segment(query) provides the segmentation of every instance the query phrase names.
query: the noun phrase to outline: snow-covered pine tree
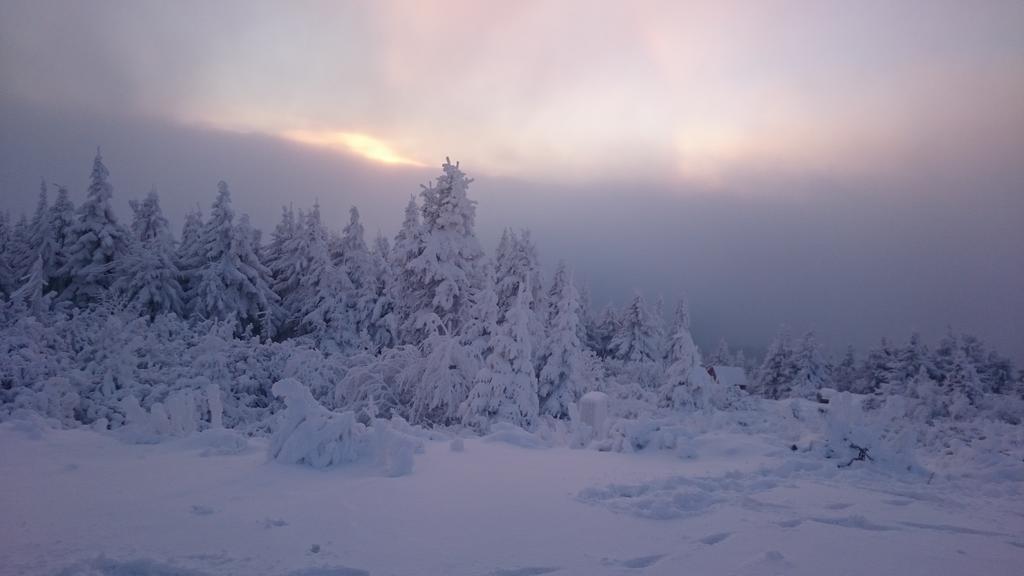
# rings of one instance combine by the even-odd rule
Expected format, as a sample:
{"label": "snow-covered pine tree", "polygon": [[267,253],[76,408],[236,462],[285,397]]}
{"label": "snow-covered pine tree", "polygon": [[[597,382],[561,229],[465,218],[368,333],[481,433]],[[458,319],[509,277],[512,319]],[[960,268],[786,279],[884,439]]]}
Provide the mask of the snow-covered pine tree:
{"label": "snow-covered pine tree", "polygon": [[67,240],[75,220],[75,205],[70,201],[67,189],[63,186],[58,186],[56,199],[50,208],[48,214],[48,230],[54,246],[52,261],[48,265],[46,273],[49,282],[47,290],[60,294],[67,285],[67,280],[59,274],[66,262],[66,254],[68,246]]}
{"label": "snow-covered pine tree", "polygon": [[391,252],[391,247],[386,237],[378,231],[371,254],[374,282],[372,288],[374,304],[369,322],[369,331],[370,343],[376,351],[398,346],[398,326],[394,321],[396,317],[394,313],[395,309],[394,292],[395,274],[390,262]]}
{"label": "snow-covered pine tree", "polygon": [[818,390],[831,384],[831,368],[818,342],[815,332],[812,330],[805,333],[801,341],[795,357],[797,370],[790,396],[808,399],[816,399]]}
{"label": "snow-covered pine tree", "polygon": [[864,380],[864,387],[860,392],[865,393],[882,393],[890,388],[892,382],[897,382],[901,376],[901,372],[898,367],[897,356],[897,351],[890,343],[887,338],[883,337],[878,346],[869,350],[865,358],[862,373]]}
{"label": "snow-covered pine tree", "polygon": [[755,386],[757,392],[768,399],[778,399],[788,397],[791,392],[798,368],[796,360],[796,354],[789,331],[786,326],[782,326],[775,338],[767,350],[763,361],[757,372]]}
{"label": "snow-covered pine tree", "polygon": [[[482,288],[474,292],[471,298],[471,306],[469,319],[460,335],[459,341],[467,350],[470,356],[476,359],[481,365],[491,350],[491,340],[498,331],[498,299],[495,287],[494,275],[490,266],[484,264],[484,283]],[[474,377],[477,370],[473,370]]]}
{"label": "snow-covered pine tree", "polygon": [[1013,394],[1015,390],[1014,375],[1014,367],[1012,361],[993,350],[989,352],[984,366],[979,375],[986,391],[997,394]]}
{"label": "snow-covered pine tree", "polygon": [[918,333],[914,332],[910,337],[908,342],[904,347],[895,349],[891,372],[886,379],[885,389],[883,391],[883,395],[895,395],[906,396],[908,383],[916,377],[923,368],[929,373],[934,373],[934,368],[930,362],[930,354],[927,348],[923,343]]}
{"label": "snow-covered pine tree", "polygon": [[848,346],[841,359],[835,364],[835,368],[833,372],[833,378],[837,391],[859,393],[862,387],[860,366],[857,360],[854,348],[853,346]]}
{"label": "snow-covered pine tree", "polygon": [[543,286],[537,249],[532,241],[528,230],[522,230],[519,234],[507,228],[503,233],[495,257],[495,270],[496,292],[498,296],[499,320],[503,320],[506,312],[513,306],[522,286],[528,283],[531,287],[530,295],[531,301],[530,309],[536,312],[540,310],[539,306],[543,303]]}
{"label": "snow-covered pine tree", "polygon": [[278,298],[269,285],[270,273],[259,261],[251,247],[252,233],[244,214],[235,225],[228,185],[223,181],[218,184],[218,195],[212,207],[210,217],[204,226],[199,241],[199,249],[202,259],[199,267],[188,271],[189,281],[188,303],[193,314],[205,319],[234,320],[239,331],[251,328],[266,337],[274,336],[279,314]]}
{"label": "snow-covered pine tree", "polygon": [[604,308],[597,319],[590,327],[588,331],[588,347],[593,351],[601,358],[610,358],[612,355],[611,344],[613,339],[620,329],[622,322],[611,303],[609,303]]}
{"label": "snow-covered pine tree", "polygon": [[357,348],[359,340],[351,314],[351,309],[346,300],[353,292],[348,275],[342,264],[336,264],[330,256],[327,240],[327,233],[322,224],[318,205],[314,205],[313,209],[303,217],[303,222],[284,251],[294,260],[295,266],[291,273],[296,280],[295,288],[289,291],[285,306],[299,333],[311,335],[320,346],[328,345],[335,350],[351,351]]}
{"label": "snow-covered pine tree", "polygon": [[[507,229],[503,234],[495,260],[495,289],[498,299],[498,322],[504,322],[506,313],[514,305],[522,286],[529,285],[531,289],[527,295],[529,299],[530,329],[533,341],[540,344],[545,336],[546,305],[544,299],[543,285],[537,249],[532,241],[528,230],[523,230],[518,233]],[[535,369],[539,369],[539,358],[534,357]]]}
{"label": "snow-covered pine tree", "polygon": [[11,237],[10,218],[8,212],[0,212],[0,298],[6,298],[17,289],[16,282],[10,260]]}
{"label": "snow-covered pine tree", "polygon": [[34,256],[32,248],[32,234],[31,225],[27,216],[23,212],[10,229],[9,239],[6,245],[7,262],[11,271],[11,275],[8,282],[12,292],[20,287],[34,261]]}
{"label": "snow-covered pine tree", "polygon": [[422,228],[419,217],[420,211],[414,195],[410,195],[405,211],[401,227],[392,244],[389,258],[391,285],[389,289],[393,309],[386,318],[387,325],[395,327],[399,342],[411,343],[403,334],[407,322],[412,315],[411,304],[412,300],[411,294],[414,287],[413,277],[404,273],[407,263],[417,257],[422,246]]}
{"label": "snow-covered pine tree", "polygon": [[619,360],[629,362],[656,362],[661,356],[658,349],[659,337],[654,320],[642,296],[638,292],[625,309],[620,317],[620,323],[617,331],[610,341],[609,350],[612,357]]}
{"label": "snow-covered pine tree", "polygon": [[577,318],[577,339],[585,352],[588,348],[587,344],[588,336],[588,314],[587,309],[590,304],[586,301],[589,297],[584,289],[580,289],[575,283],[564,260],[560,260],[557,266],[550,285],[544,300],[546,307],[545,313],[541,320],[546,331],[550,331],[558,314],[562,295],[567,283],[572,283],[577,292]]}
{"label": "snow-covered pine tree", "polygon": [[959,420],[967,419],[975,414],[979,403],[984,393],[983,385],[977,373],[974,363],[963,346],[954,346],[952,352],[945,365],[944,379],[940,384],[940,388],[947,401],[949,416]]}
{"label": "snow-covered pine tree", "polygon": [[535,427],[539,416],[538,384],[532,361],[533,354],[530,329],[531,313],[530,306],[530,287],[528,283],[522,286],[516,300],[506,314],[504,322],[490,341],[490,351],[461,410],[462,421],[466,425],[485,433],[493,422],[505,422],[530,430]]}
{"label": "snow-covered pine tree", "polygon": [[11,301],[37,315],[49,308],[50,295],[46,292],[46,282],[43,259],[42,255],[38,255],[35,261],[23,279],[20,287],[11,296]]}
{"label": "snow-covered pine tree", "polygon": [[160,314],[167,313],[184,314],[184,294],[181,284],[182,273],[178,268],[173,238],[167,221],[162,212],[156,190],[152,190],[141,203],[134,200],[130,202],[133,213],[131,228],[134,241],[129,252],[123,260],[115,287],[142,313],[152,319]]}
{"label": "snow-covered pine tree", "polygon": [[468,319],[472,295],[483,283],[483,253],[475,234],[475,202],[467,197],[468,186],[473,181],[466,177],[457,164],[446,161],[443,167],[443,173],[436,182],[422,189],[422,237],[416,250],[403,264],[400,271],[403,301],[400,306],[409,313],[402,327],[403,340],[412,343],[422,342],[428,335],[442,333],[457,336]]}
{"label": "snow-covered pine tree", "polygon": [[354,206],[350,208],[350,221],[344,228],[340,237],[331,246],[331,258],[337,268],[344,271],[348,275],[349,281],[347,285],[350,293],[343,296],[349,308],[349,317],[352,324],[351,329],[357,336],[359,341],[368,344],[370,340],[371,324],[374,314],[377,286],[372,256],[365,240],[365,234],[358,209]]}
{"label": "snow-covered pine tree", "polygon": [[659,393],[662,405],[691,409],[701,409],[710,407],[713,382],[703,366],[701,354],[690,333],[688,304],[685,298],[681,298],[677,304],[666,353],[667,368],[664,382]]}
{"label": "snow-covered pine tree", "polygon": [[719,365],[726,366],[739,366],[735,362],[727,341],[724,337],[720,339],[718,344],[714,351],[708,356],[707,361],[708,365],[713,366]]}
{"label": "snow-covered pine tree", "polygon": [[581,307],[577,290],[563,263],[559,267],[552,289],[559,288],[559,292],[549,292],[549,303],[553,303],[548,324],[548,334],[541,348],[539,356],[541,363],[538,385],[541,413],[565,420],[570,414],[570,407],[576,403],[584,392],[594,386],[595,377],[590,367],[594,364],[587,356],[587,352],[580,338],[582,323],[580,316]]}
{"label": "snow-covered pine tree", "polygon": [[105,296],[114,279],[114,271],[118,260],[124,256],[128,248],[128,232],[118,223],[111,204],[112,188],[108,181],[109,173],[102,160],[101,154],[98,150],[94,160],[86,201],[78,208],[74,225],[70,228],[66,242],[66,262],[57,274],[66,277],[67,285],[59,297],[82,307],[97,302]]}
{"label": "snow-covered pine tree", "polygon": [[295,213],[291,205],[282,206],[282,214],[280,220],[271,234],[271,239],[265,248],[266,266],[270,270],[274,288],[283,302],[287,302],[289,294],[282,288],[288,285],[288,279],[284,276],[292,270],[290,258],[287,250],[301,224],[296,222]]}

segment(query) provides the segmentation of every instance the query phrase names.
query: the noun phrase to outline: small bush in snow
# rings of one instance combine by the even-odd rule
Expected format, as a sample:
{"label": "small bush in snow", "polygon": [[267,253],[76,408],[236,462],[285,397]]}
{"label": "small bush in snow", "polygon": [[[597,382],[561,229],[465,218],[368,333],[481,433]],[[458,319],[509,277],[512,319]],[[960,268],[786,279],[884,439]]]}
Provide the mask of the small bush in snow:
{"label": "small bush in snow", "polygon": [[354,463],[361,461],[371,462],[389,476],[399,476],[411,473],[413,464],[413,454],[421,450],[421,440],[396,429],[400,424],[376,418],[370,428],[358,422],[354,412],[348,411],[340,413],[329,411],[314,399],[308,388],[296,379],[286,378],[274,384],[272,390],[275,395],[283,399],[286,405],[271,440],[269,457],[282,462],[323,468]]}

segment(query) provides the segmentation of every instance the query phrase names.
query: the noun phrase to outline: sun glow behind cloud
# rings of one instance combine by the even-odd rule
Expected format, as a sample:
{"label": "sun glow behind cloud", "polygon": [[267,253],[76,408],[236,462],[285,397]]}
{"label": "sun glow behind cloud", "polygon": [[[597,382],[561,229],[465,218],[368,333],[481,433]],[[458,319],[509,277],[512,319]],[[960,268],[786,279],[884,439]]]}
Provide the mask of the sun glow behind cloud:
{"label": "sun glow behind cloud", "polygon": [[392,145],[376,137],[356,132],[291,130],[280,134],[286,139],[306,145],[326,148],[354,154],[366,159],[388,165],[401,165],[419,167],[424,167],[424,163],[408,157],[395,150]]}
{"label": "sun glow behind cloud", "polygon": [[[0,70],[50,54],[67,73],[50,74],[40,65],[5,75],[5,95],[59,107],[63,98],[73,98],[76,107],[106,110],[116,98],[122,111],[236,132],[265,134],[391,166],[423,166],[451,154],[477,174],[548,183],[618,181],[663,184],[682,190],[700,189],[679,182],[720,183],[750,172],[847,176],[879,172],[969,141],[984,156],[1000,141],[1019,146],[1024,129],[1024,47],[1019,22],[1024,21],[1024,4],[864,1],[825,0],[819,3],[650,0],[630,4],[531,0],[499,4],[457,0],[322,4],[315,10],[288,10],[275,3],[224,0],[215,6],[194,2],[210,17],[198,20],[178,3],[132,2],[101,10],[91,6],[13,10],[0,23],[0,32],[16,50],[0,51]],[[62,42],[84,48],[72,51],[52,44],[44,31],[71,20],[84,21]],[[106,66],[80,77],[76,71],[92,70],[99,61]]]}

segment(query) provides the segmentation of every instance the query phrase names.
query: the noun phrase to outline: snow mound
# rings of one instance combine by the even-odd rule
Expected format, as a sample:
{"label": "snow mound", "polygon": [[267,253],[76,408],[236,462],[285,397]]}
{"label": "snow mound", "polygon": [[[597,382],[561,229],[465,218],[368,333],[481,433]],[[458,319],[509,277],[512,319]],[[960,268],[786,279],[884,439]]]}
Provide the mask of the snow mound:
{"label": "snow mound", "polygon": [[519,427],[508,423],[501,422],[491,425],[491,433],[483,437],[483,442],[494,443],[505,443],[524,448],[538,449],[550,447],[550,443],[540,436],[529,432]]}
{"label": "snow mound", "polygon": [[204,576],[205,573],[183,568],[149,559],[137,559],[120,561],[101,557],[93,560],[69,566],[58,572],[58,576]]}
{"label": "snow mound", "polygon": [[205,457],[212,456],[234,455],[243,453],[249,449],[248,439],[243,435],[232,430],[220,428],[212,428],[196,433],[182,441],[185,447],[201,450],[200,455]]}
{"label": "snow mound", "polygon": [[695,478],[678,476],[639,484],[612,484],[602,487],[590,487],[583,490],[577,495],[577,499],[583,502],[607,507],[614,511],[626,513],[644,518],[663,520],[700,515],[710,511],[714,506],[731,501],[740,501],[752,494],[776,487],[779,481],[769,476],[769,471],[758,471],[751,474],[729,473],[719,477]]}
{"label": "snow mound", "polygon": [[398,417],[392,420],[375,419],[370,428],[358,422],[353,411],[339,413],[330,411],[318,403],[307,388],[296,379],[286,378],[275,383],[272,388],[273,393],[285,401],[286,407],[270,441],[270,458],[284,463],[304,465],[319,469],[361,462],[371,463],[389,476],[400,476],[412,473],[414,453],[423,452],[422,439],[405,432],[409,425]]}

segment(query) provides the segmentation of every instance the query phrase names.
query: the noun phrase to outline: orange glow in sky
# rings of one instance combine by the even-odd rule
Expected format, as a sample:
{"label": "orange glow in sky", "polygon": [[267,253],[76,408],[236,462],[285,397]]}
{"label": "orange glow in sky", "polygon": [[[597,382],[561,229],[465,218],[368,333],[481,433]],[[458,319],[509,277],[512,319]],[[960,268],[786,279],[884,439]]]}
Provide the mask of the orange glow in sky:
{"label": "orange glow in sky", "polygon": [[389,165],[401,165],[421,167],[426,165],[414,159],[404,156],[394,149],[392,145],[380,139],[370,135],[352,132],[332,131],[319,132],[302,130],[284,131],[283,136],[290,140],[304,144],[338,150],[355,154],[366,159]]}

